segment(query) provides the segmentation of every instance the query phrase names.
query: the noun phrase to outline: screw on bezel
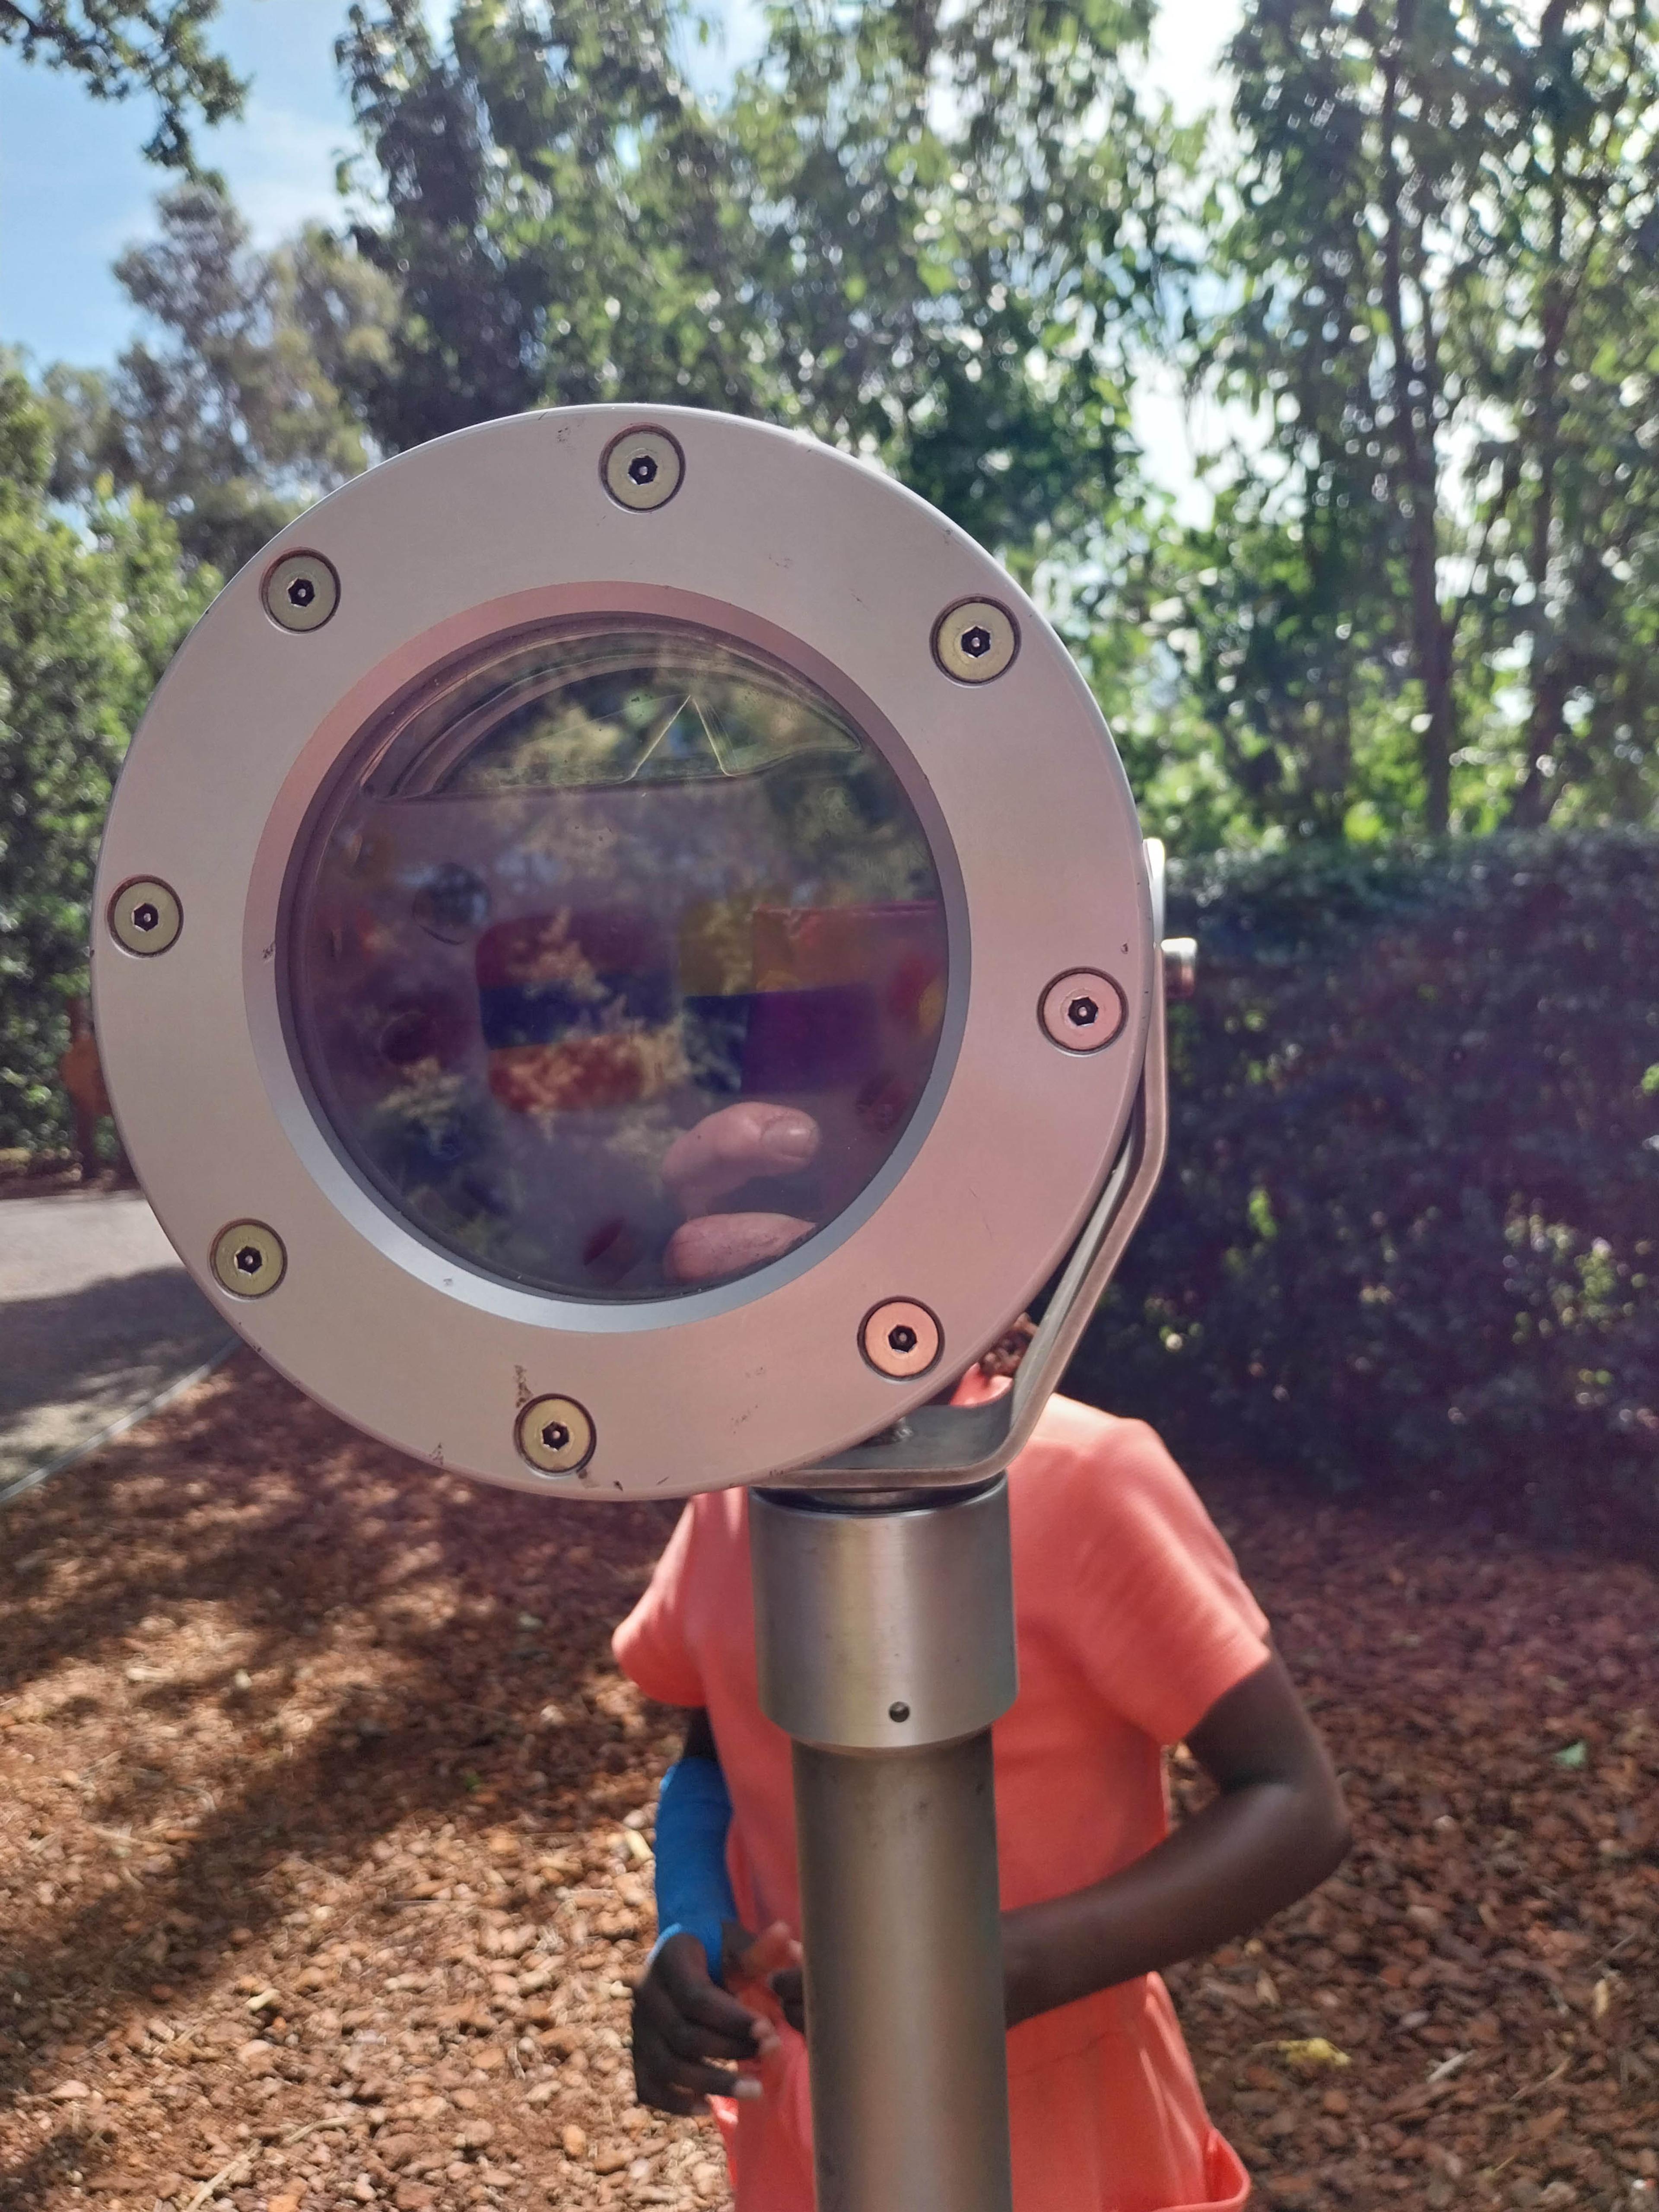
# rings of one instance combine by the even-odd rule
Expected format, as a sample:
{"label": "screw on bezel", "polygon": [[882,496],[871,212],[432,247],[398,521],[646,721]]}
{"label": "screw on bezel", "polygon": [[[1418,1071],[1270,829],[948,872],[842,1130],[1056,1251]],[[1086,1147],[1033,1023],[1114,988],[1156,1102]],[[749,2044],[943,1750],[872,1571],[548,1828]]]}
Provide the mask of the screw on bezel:
{"label": "screw on bezel", "polygon": [[876,1371],[893,1380],[910,1380],[929,1372],[939,1361],[943,1350],[943,1331],[936,1316],[927,1308],[911,1299],[884,1300],[866,1316],[860,1330],[860,1345],[865,1358]]}
{"label": "screw on bezel", "polygon": [[306,550],[287,553],[270,566],[261,583],[261,596],[267,615],[281,629],[306,635],[324,627],[337,611],[341,594],[340,580],[332,564],[319,553]]}
{"label": "screw on bezel", "polygon": [[1012,612],[994,600],[975,599],[957,602],[945,610],[934,625],[931,645],[937,665],[955,681],[968,684],[982,684],[1002,676],[1013,664],[1019,651],[1020,634]]}
{"label": "screw on bezel", "polygon": [[567,1477],[580,1474],[591,1459],[597,1442],[594,1425],[586,1408],[572,1399],[556,1395],[544,1395],[531,1400],[520,1409],[515,1420],[514,1438],[519,1455],[532,1470],[542,1476]]}
{"label": "screw on bezel", "polygon": [[639,425],[623,433],[607,444],[601,462],[601,478],[607,493],[619,505],[635,514],[653,512],[666,505],[680,489],[685,473],[684,454],[678,441],[663,429],[651,425]]}
{"label": "screw on bezel", "polygon": [[1102,970],[1080,969],[1065,972],[1045,988],[1039,1003],[1039,1023],[1053,1043],[1069,1054],[1083,1056],[1103,1051],[1122,1034],[1127,1023],[1127,1001],[1121,985]]}
{"label": "screw on bezel", "polygon": [[182,929],[182,905],[173,888],[159,878],[137,878],[121,885],[108,902],[106,919],[111,935],[124,950],[140,957],[152,957],[167,951],[177,942]]}
{"label": "screw on bezel", "polygon": [[240,1299],[258,1299],[271,1294],[284,1279],[287,1266],[286,1248],[281,1237],[265,1223],[243,1218],[227,1224],[214,1240],[210,1261],[216,1279],[226,1291]]}

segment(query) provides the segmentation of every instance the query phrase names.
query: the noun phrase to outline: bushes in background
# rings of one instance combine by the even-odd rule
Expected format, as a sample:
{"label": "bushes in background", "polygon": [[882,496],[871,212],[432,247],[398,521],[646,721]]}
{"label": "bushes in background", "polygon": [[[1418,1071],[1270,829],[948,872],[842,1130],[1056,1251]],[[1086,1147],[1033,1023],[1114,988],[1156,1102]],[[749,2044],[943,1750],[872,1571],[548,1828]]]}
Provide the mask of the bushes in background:
{"label": "bushes in background", "polygon": [[48,1149],[67,1140],[71,1121],[56,1068],[68,1039],[67,999],[87,990],[87,910],[104,813],[129,735],[173,651],[218,581],[210,569],[184,576],[172,523],[145,500],[100,501],[78,530],[58,512],[52,489],[52,427],[49,410],[20,372],[0,356],[0,1148]]}
{"label": "bushes in background", "polygon": [[1402,848],[1327,848],[1207,859],[1176,871],[1169,925],[1200,939],[1200,997],[1172,1014],[1172,1147],[1165,1183],[1074,1364],[1068,1388],[1121,1411],[1141,1413],[1190,1447],[1229,1448],[1342,1487],[1414,1488],[1539,1528],[1577,1525],[1588,1501],[1659,1528],[1659,836],[1619,830]]}

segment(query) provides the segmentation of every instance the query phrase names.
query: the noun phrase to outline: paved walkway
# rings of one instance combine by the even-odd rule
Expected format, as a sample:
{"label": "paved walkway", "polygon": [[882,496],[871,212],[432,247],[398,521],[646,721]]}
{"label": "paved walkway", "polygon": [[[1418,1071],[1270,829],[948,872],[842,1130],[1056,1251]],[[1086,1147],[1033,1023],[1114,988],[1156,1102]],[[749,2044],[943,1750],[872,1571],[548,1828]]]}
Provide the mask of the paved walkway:
{"label": "paved walkway", "polygon": [[234,1339],[189,1279],[141,1194],[73,1191],[0,1200],[0,1500],[146,1409],[156,1397],[222,1353]]}

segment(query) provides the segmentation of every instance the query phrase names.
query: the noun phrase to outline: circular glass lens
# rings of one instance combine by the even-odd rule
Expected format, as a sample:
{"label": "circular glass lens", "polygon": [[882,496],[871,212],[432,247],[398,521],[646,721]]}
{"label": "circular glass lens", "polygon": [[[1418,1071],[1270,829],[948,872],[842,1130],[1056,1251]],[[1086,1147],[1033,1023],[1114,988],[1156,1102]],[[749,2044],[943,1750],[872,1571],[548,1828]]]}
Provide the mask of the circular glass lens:
{"label": "circular glass lens", "polygon": [[704,631],[631,618],[498,642],[371,730],[298,856],[289,890],[285,983],[289,1024],[324,1119],[367,1181],[428,1241],[497,1277],[583,1299],[648,1300],[762,1267],[845,1211],[895,1152],[933,1070],[945,1003],[946,927],[939,879],[921,824],[889,763],[827,695],[748,648]]}

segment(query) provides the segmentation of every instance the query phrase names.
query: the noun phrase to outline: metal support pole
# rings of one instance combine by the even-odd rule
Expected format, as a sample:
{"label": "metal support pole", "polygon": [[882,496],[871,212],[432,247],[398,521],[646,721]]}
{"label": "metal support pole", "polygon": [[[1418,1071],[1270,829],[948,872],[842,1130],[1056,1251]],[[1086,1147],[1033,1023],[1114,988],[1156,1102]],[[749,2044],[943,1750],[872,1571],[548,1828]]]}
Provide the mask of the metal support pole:
{"label": "metal support pole", "polygon": [[967,1492],[891,1494],[751,1492],[750,1521],[762,1705],[793,1740],[818,2212],[1012,2212],[1006,2042],[990,1723],[1012,1703],[1017,1683],[1006,1479]]}

